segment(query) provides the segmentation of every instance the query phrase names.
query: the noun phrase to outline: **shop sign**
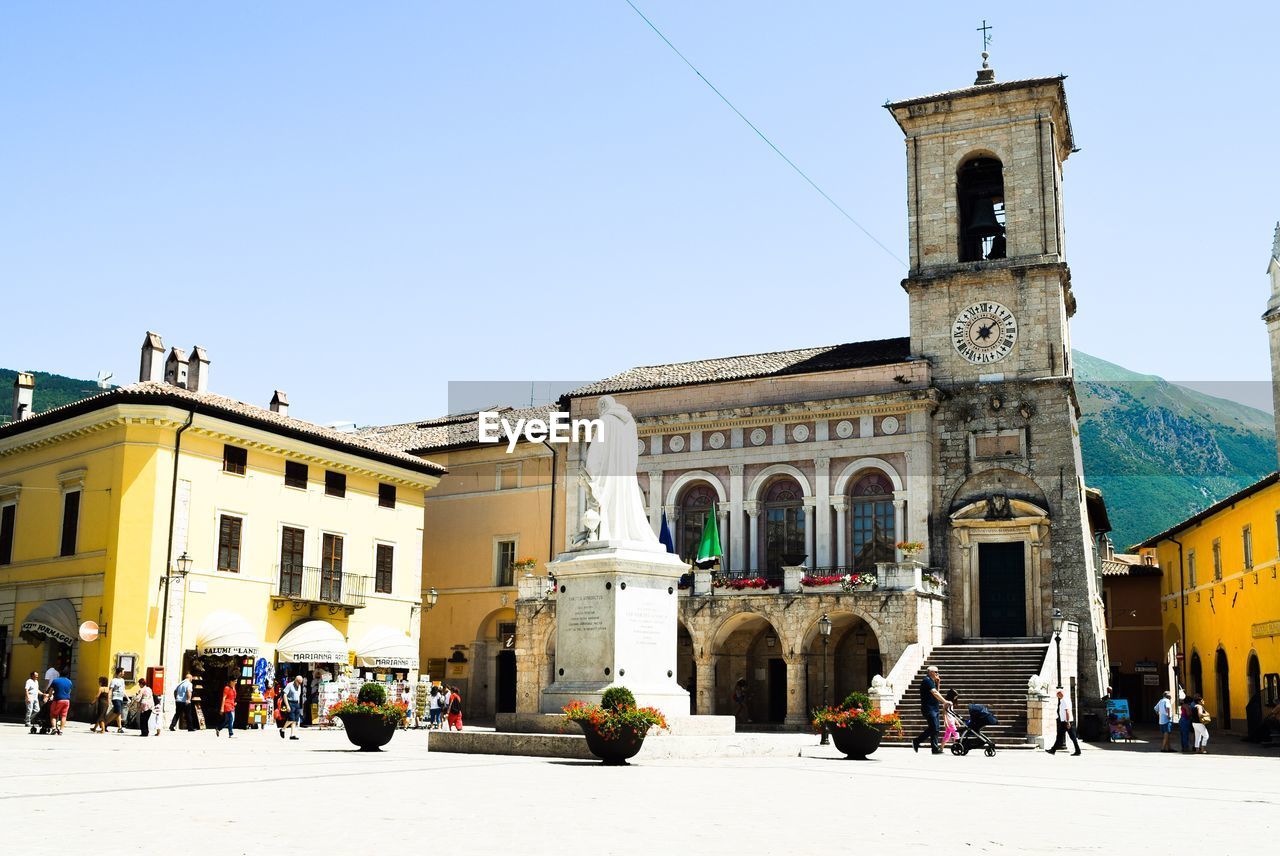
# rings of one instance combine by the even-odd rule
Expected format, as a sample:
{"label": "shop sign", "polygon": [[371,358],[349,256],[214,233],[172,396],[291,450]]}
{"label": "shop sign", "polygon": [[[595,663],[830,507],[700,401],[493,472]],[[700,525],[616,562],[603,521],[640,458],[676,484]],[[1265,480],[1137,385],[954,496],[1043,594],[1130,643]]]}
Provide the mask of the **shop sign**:
{"label": "shop sign", "polygon": [[66,645],[72,645],[75,641],[73,637],[39,620],[27,620],[21,626],[20,633],[32,633],[45,636]]}
{"label": "shop sign", "polygon": [[416,669],[418,665],[418,659],[409,657],[387,656],[379,656],[372,659],[372,667],[377,668],[404,669]]}
{"label": "shop sign", "polygon": [[1153,661],[1142,660],[1138,661],[1134,664],[1134,671],[1137,673],[1145,673],[1158,674],[1160,669],[1160,664]]}
{"label": "shop sign", "polygon": [[343,663],[347,661],[347,652],[343,651],[298,651],[286,654],[281,658],[289,662]]}
{"label": "shop sign", "polygon": [[1159,686],[1159,674],[1143,674],[1143,684],[1147,686]]}
{"label": "shop sign", "polygon": [[228,645],[226,646],[211,646],[200,648],[197,652],[199,656],[208,656],[221,657],[225,656],[234,657],[249,657],[256,656],[258,651],[257,647],[253,646],[246,646]]}
{"label": "shop sign", "polygon": [[1252,636],[1255,638],[1263,638],[1273,636],[1280,636],[1280,620],[1252,624]]}

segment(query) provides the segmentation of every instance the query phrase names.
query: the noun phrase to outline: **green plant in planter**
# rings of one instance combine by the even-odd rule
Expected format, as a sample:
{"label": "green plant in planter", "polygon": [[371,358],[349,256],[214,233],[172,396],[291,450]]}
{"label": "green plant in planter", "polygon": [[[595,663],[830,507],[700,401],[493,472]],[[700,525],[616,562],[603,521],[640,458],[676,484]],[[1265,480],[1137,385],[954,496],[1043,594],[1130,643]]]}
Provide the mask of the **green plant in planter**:
{"label": "green plant in planter", "polygon": [[362,685],[358,694],[357,700],[362,703],[366,702],[381,705],[386,703],[387,696],[385,686],[379,683],[369,682]]}
{"label": "green plant in planter", "polygon": [[373,716],[380,716],[384,722],[399,724],[406,718],[407,706],[403,703],[387,701],[386,688],[380,684],[370,682],[363,685],[356,697],[350,697],[330,707],[329,712],[330,717]]}
{"label": "green plant in planter", "polygon": [[573,701],[563,708],[567,721],[579,723],[584,729],[589,727],[606,740],[610,740],[625,732],[636,734],[642,738],[654,725],[664,729],[668,727],[664,715],[654,707],[637,707],[634,696],[626,687],[616,686],[604,691],[601,705],[590,705],[580,701]]}
{"label": "green plant in planter", "polygon": [[601,707],[607,710],[618,710],[625,707],[635,708],[637,704],[634,695],[628,688],[621,686],[607,688],[602,695]]}
{"label": "green plant in planter", "polygon": [[813,711],[813,728],[820,731],[824,726],[828,729],[856,727],[861,726],[878,731],[882,734],[888,731],[903,732],[898,713],[882,714],[872,706],[870,698],[867,694],[855,691],[850,693],[839,705],[818,708]]}

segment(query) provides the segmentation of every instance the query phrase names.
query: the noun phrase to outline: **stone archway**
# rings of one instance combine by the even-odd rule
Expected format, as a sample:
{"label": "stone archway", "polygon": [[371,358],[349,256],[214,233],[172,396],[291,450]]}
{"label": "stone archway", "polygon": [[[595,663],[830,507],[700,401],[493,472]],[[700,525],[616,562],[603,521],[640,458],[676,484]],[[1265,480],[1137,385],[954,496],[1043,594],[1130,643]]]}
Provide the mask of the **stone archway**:
{"label": "stone archway", "polygon": [[851,691],[867,692],[874,676],[885,672],[885,655],[876,633],[871,624],[854,611],[834,610],[826,614],[832,623],[832,632],[825,642],[818,629],[818,619],[807,629],[804,638],[808,689],[806,711],[827,704],[840,703]]}
{"label": "stone archway", "polygon": [[515,648],[516,610],[512,607],[502,607],[489,613],[478,625],[471,650],[470,673],[458,686],[463,697],[466,717],[489,719],[502,707],[507,707],[511,713],[518,707],[519,677]]}
{"label": "stone archway", "polygon": [[690,715],[696,712],[698,684],[698,671],[696,666],[695,649],[693,637],[688,628],[683,621],[677,620],[677,653],[676,682],[689,693],[690,703]]}
{"label": "stone archway", "polygon": [[714,667],[714,689],[711,699],[711,713],[735,716],[739,728],[764,727],[783,724],[788,719],[788,664],[782,639],[773,623],[763,615],[751,612],[739,612],[727,618],[715,632],[712,644],[712,660]]}

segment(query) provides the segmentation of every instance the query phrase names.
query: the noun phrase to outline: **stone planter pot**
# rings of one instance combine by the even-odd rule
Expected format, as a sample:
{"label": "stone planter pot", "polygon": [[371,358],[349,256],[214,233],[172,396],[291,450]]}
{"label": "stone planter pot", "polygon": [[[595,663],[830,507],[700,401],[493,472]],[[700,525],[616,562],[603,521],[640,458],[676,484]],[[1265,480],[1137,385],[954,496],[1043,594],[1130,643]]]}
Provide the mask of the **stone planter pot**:
{"label": "stone planter pot", "polygon": [[345,734],[351,743],[363,751],[378,751],[390,741],[398,726],[395,722],[386,720],[379,714],[346,714],[341,717]]}
{"label": "stone planter pot", "polygon": [[578,725],[582,728],[588,747],[592,754],[601,759],[604,765],[626,765],[629,758],[633,757],[640,751],[647,733],[624,728],[619,730],[612,738],[606,738],[599,734],[589,722],[578,721]]}
{"label": "stone planter pot", "polygon": [[847,727],[828,727],[828,731],[838,751],[850,758],[864,759],[878,749],[882,739],[882,734],[880,730],[859,725]]}
{"label": "stone planter pot", "polygon": [[814,585],[802,584],[801,589],[806,592],[813,592],[817,593],[828,592],[840,593],[844,590],[840,582],[820,585]]}

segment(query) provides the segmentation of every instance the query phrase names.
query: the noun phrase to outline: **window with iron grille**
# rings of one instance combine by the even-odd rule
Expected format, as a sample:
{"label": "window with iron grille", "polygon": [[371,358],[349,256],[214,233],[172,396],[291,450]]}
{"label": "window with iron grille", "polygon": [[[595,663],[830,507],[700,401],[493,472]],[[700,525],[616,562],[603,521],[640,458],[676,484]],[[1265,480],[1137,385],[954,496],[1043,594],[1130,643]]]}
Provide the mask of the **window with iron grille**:
{"label": "window with iron grille", "polygon": [[1245,525],[1242,531],[1242,541],[1244,565],[1244,569],[1252,569],[1253,565],[1253,550],[1252,531],[1250,525]]}
{"label": "window with iron grille", "polygon": [[512,566],[516,557],[516,542],[512,540],[498,541],[496,560],[496,586],[512,586],[514,582],[514,575]]}
{"label": "window with iron grille", "polygon": [[340,497],[344,497],[346,490],[346,475],[341,473],[326,471],[325,476],[325,494],[329,496]]}
{"label": "window with iron grille", "polygon": [[376,547],[375,566],[375,593],[392,593],[393,562],[394,552],[393,546],[379,543]]}
{"label": "window with iron grille", "polygon": [[1196,554],[1194,550],[1188,552],[1187,560],[1188,570],[1188,580],[1190,588],[1195,588],[1197,584],[1197,577]]}
{"label": "window with iron grille", "polygon": [[240,562],[242,522],[241,517],[224,514],[220,516],[219,525],[217,570],[236,573],[240,572]]}
{"label": "window with iron grille", "polygon": [[1212,544],[1213,562],[1214,577],[1215,581],[1222,579],[1222,567],[1221,544],[1219,539],[1215,539]]}
{"label": "window with iron grille", "polygon": [[0,508],[0,565],[6,565],[12,563],[12,556],[16,517],[16,504],[9,504]]}
{"label": "window with iron grille", "polygon": [[379,484],[378,489],[378,506],[385,508],[395,508],[397,495],[396,488],[394,485],[384,484]]}
{"label": "window with iron grille", "polygon": [[224,445],[223,470],[228,473],[244,475],[247,469],[247,450],[243,448],[237,447],[230,445]]}
{"label": "window with iron grille", "polygon": [[78,530],[78,520],[81,495],[80,491],[71,491],[64,494],[64,502],[60,556],[72,556],[76,553]]}
{"label": "window with iron grille", "polygon": [[342,584],[343,538],[336,534],[324,533],[322,541],[321,571],[320,578],[320,600],[330,602],[340,602],[341,598]]}
{"label": "window with iron grille", "polygon": [[287,487],[306,489],[308,485],[308,475],[309,477],[308,465],[300,462],[290,461],[285,461],[285,469],[284,482]]}

